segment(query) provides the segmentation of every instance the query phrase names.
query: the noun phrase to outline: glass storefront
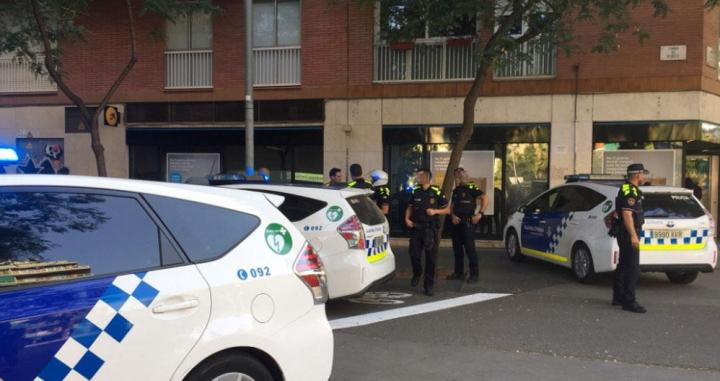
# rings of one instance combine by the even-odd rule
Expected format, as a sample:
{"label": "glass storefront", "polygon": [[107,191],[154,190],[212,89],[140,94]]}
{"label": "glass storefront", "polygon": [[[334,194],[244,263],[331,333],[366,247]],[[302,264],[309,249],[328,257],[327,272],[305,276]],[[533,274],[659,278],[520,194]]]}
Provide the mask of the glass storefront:
{"label": "glass storefront", "polygon": [[[135,179],[156,180],[164,181],[169,179],[168,166],[168,154],[183,154],[191,158],[193,154],[217,154],[220,162],[218,166],[208,166],[207,174],[236,172],[244,174],[245,166],[244,131],[240,128],[207,128],[179,129],[159,128],[153,129],[133,128],[127,130],[127,142],[130,153],[130,177]],[[321,127],[308,127],[274,128],[267,127],[255,129],[255,168],[268,167],[273,181],[288,182],[323,182],[323,132]],[[191,160],[185,159],[177,165],[188,167],[194,165]]]}
{"label": "glass storefront", "polygon": [[[462,165],[471,172],[471,176],[490,196],[491,204],[477,232],[478,238],[501,239],[502,229],[509,213],[518,207],[523,201],[548,189],[550,125],[546,124],[531,124],[526,125],[477,125],[469,143],[465,148]],[[408,234],[403,222],[405,208],[410,197],[409,191],[413,184],[415,170],[420,167],[428,167],[434,170],[434,184],[441,185],[448,158],[460,131],[460,126],[387,126],[383,127],[384,169],[389,174],[393,201],[390,221],[393,235]]]}

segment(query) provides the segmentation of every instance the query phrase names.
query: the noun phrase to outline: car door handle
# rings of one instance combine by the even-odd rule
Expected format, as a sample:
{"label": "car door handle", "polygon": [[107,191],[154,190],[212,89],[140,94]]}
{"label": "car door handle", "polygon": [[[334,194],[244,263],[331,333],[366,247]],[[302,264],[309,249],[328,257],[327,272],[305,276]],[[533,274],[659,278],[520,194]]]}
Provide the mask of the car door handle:
{"label": "car door handle", "polygon": [[184,310],[191,309],[199,306],[199,299],[190,299],[177,303],[165,304],[161,304],[153,308],[152,313],[159,314]]}
{"label": "car door handle", "polygon": [[547,221],[543,220],[541,220],[540,219],[539,224],[547,224]]}
{"label": "car door handle", "polygon": [[569,223],[571,226],[578,226],[579,224],[578,222],[574,221],[573,221]]}

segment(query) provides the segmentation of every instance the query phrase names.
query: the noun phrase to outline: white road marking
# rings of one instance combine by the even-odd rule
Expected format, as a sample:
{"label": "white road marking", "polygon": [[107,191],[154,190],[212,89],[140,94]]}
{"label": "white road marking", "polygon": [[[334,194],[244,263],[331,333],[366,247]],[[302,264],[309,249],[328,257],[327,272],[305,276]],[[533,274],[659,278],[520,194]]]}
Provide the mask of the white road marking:
{"label": "white road marking", "polygon": [[385,321],[442,310],[461,306],[471,304],[483,302],[509,296],[513,294],[487,293],[477,293],[471,295],[411,306],[343,318],[331,320],[329,322],[333,330],[364,326]]}

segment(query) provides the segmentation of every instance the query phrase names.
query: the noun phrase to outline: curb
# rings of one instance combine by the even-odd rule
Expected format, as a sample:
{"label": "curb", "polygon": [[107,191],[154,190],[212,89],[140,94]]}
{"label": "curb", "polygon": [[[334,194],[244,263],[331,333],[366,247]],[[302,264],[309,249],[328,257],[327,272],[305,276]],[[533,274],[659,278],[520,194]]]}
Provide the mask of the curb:
{"label": "curb", "polygon": [[[475,242],[476,248],[504,248],[504,242],[499,240],[476,240]],[[401,247],[405,248],[409,247],[409,238],[390,238],[390,243],[392,247]],[[452,248],[452,239],[441,239],[439,246],[441,248]]]}

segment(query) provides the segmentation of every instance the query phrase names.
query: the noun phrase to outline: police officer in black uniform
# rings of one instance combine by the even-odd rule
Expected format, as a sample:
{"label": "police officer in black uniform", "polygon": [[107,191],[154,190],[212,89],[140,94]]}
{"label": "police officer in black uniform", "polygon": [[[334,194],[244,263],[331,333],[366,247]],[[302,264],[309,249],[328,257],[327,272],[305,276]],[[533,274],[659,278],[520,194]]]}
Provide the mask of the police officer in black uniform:
{"label": "police officer in black uniform", "polygon": [[373,199],[383,214],[387,217],[390,210],[390,189],[388,186],[388,174],[381,170],[374,170],[370,172],[370,177],[373,193]]}
{"label": "police officer in black uniform", "polygon": [[637,303],[635,295],[635,290],[639,275],[639,239],[644,219],[642,202],[643,196],[638,186],[644,183],[644,176],[648,173],[642,164],[632,164],[627,167],[627,181],[621,186],[616,198],[616,211],[619,217],[620,226],[617,239],[620,250],[619,257],[619,263],[615,273],[612,305],[622,305],[623,310],[638,313],[645,313],[646,309]]}
{"label": "police officer in black uniform", "polygon": [[[459,167],[454,172],[456,187],[452,192],[451,214],[452,224],[451,229],[455,263],[453,274],[447,276],[446,280],[464,280],[464,253],[468,258],[470,274],[467,283],[474,283],[478,282],[479,271],[478,258],[475,246],[475,231],[478,223],[483,216],[484,211],[488,204],[488,196],[473,183],[468,181],[468,174],[463,168]],[[480,211],[477,210],[478,200],[480,200]]]}
{"label": "police officer in black uniform", "polygon": [[371,189],[372,185],[366,181],[363,177],[363,172],[362,168],[360,164],[355,163],[350,166],[350,173],[352,180],[346,185],[351,188],[366,189]]}
{"label": "police officer in black uniform", "polygon": [[431,185],[431,171],[427,168],[423,168],[416,171],[416,181],[418,185],[414,188],[411,199],[405,213],[405,223],[411,230],[411,236],[409,249],[413,271],[413,277],[411,283],[412,288],[417,286],[423,270],[421,261],[424,252],[425,256],[424,287],[425,295],[430,296],[434,295],[435,262],[436,258],[439,238],[438,234],[440,222],[440,216],[449,214],[449,204],[439,187]]}

